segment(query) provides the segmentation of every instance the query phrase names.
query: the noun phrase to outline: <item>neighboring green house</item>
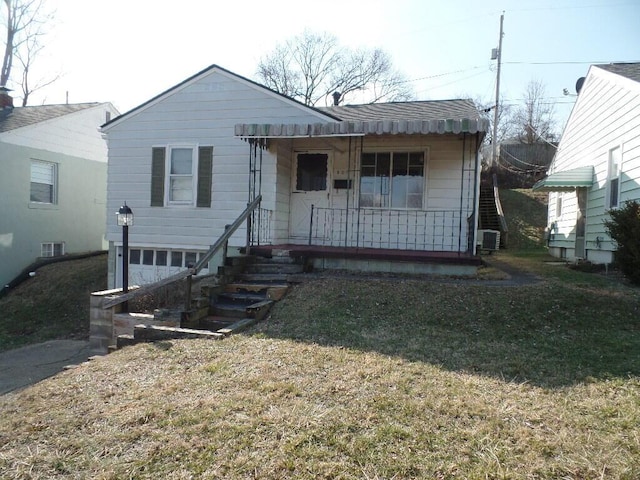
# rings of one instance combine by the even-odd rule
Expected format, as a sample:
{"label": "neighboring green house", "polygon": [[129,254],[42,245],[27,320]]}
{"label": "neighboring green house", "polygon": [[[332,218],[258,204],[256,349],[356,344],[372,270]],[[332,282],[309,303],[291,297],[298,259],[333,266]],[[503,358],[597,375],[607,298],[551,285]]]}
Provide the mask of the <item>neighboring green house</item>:
{"label": "neighboring green house", "polygon": [[4,286],[38,258],[105,249],[107,154],[107,145],[97,127],[119,113],[110,103],[93,103],[14,107],[6,88],[0,88],[0,164],[2,168],[0,179],[0,288]]}

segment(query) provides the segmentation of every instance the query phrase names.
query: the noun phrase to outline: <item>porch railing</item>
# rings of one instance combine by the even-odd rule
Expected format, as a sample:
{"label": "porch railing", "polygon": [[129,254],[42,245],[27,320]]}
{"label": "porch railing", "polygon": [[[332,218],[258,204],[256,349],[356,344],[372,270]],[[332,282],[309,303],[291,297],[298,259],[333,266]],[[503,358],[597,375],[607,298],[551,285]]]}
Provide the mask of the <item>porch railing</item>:
{"label": "porch railing", "polygon": [[252,215],[251,246],[267,245],[272,243],[273,211],[260,207],[253,211]]}
{"label": "porch railing", "polygon": [[320,208],[312,205],[308,239],[309,245],[344,247],[377,248],[434,251],[465,251],[467,247],[467,221],[458,210],[429,210],[425,211],[387,210],[364,208],[357,209],[335,208]]}

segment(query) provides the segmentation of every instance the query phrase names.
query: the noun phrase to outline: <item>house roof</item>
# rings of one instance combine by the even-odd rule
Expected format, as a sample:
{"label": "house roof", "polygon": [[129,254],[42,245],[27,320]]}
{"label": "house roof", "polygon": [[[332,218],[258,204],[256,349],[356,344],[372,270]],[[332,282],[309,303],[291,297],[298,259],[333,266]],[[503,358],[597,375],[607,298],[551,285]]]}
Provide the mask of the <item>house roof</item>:
{"label": "house roof", "polygon": [[9,108],[0,111],[0,133],[6,132],[20,128],[32,125],[96,106],[99,103],[91,103],[70,104],[52,105],[32,106]]}
{"label": "house roof", "polygon": [[615,74],[623,76],[640,83],[640,63],[612,63],[610,64],[600,64],[594,65],[597,67]]}
{"label": "house roof", "polygon": [[533,190],[550,192],[567,191],[571,191],[579,187],[589,187],[593,186],[594,167],[590,165],[567,170],[556,172],[549,175],[535,184],[532,188]]}
{"label": "house roof", "polygon": [[431,120],[471,118],[477,118],[479,114],[478,110],[472,100],[460,99],[452,100],[424,101],[378,103],[359,105],[331,106],[321,109],[344,121],[398,120]]}
{"label": "house roof", "polygon": [[237,124],[235,128],[235,136],[248,137],[273,138],[319,136],[356,136],[390,134],[470,133],[487,132],[490,123],[480,115],[472,100],[456,99],[452,100],[381,103],[361,105],[335,106],[319,109],[329,113],[340,121],[336,122],[305,124]]}

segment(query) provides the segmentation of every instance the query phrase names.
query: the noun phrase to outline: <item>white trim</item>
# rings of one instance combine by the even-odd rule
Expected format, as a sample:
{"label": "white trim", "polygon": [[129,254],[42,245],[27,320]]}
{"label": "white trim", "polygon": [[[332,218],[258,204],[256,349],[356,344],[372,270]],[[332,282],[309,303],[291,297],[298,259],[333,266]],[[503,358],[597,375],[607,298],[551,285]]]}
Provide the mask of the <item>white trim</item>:
{"label": "white trim", "polygon": [[[623,153],[622,145],[617,145],[610,148],[607,153],[607,174],[605,194],[605,203],[606,209],[614,209],[619,207],[621,194],[621,182],[620,182],[623,164],[622,151]],[[614,204],[611,198],[611,185],[614,180],[617,181],[617,197]],[[619,154],[618,155],[617,162],[614,162],[613,154],[616,150]],[[617,168],[614,176],[612,172],[614,165]]]}
{"label": "white trim", "polygon": [[[385,211],[397,210],[400,211],[417,211],[426,210],[425,206],[427,199],[427,170],[429,155],[429,147],[392,148],[381,146],[382,147],[365,148],[360,151],[357,159],[358,163],[357,174],[357,197],[358,206],[361,207],[361,198],[360,192],[361,188],[362,168],[362,155],[369,153],[390,153],[392,157],[397,153],[424,153],[422,174],[423,180],[422,191],[421,206],[416,208],[408,207],[391,207],[392,191],[390,190],[389,196],[389,206],[385,207],[369,206],[362,207]],[[392,189],[392,180],[389,185]]]}
{"label": "white trim", "polygon": [[[164,188],[165,191],[164,206],[183,206],[190,207],[196,205],[197,187],[198,178],[199,144],[177,144],[166,144]],[[191,190],[192,196],[191,201],[170,200],[171,190],[171,178],[182,176],[177,174],[171,174],[171,169],[172,151],[175,149],[192,149],[191,176]],[[189,175],[181,175],[185,177]]]}

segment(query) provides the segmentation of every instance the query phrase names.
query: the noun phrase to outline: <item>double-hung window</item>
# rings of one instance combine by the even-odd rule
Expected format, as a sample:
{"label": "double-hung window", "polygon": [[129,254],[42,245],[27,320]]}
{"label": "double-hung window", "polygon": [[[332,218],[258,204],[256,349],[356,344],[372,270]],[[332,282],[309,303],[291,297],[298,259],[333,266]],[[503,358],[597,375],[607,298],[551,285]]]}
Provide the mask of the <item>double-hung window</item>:
{"label": "double-hung window", "polygon": [[151,206],[160,206],[179,205],[203,207],[211,207],[212,166],[213,146],[190,146],[175,145],[177,146],[157,147],[152,148],[151,195]]}
{"label": "double-hung window", "polygon": [[170,147],[169,161],[167,163],[168,191],[168,198],[167,200],[169,204],[193,204],[194,194],[194,183],[195,175],[194,169],[195,165],[194,152],[194,148],[186,147]]}
{"label": "double-hung window", "polygon": [[607,208],[615,208],[619,206],[620,186],[621,153],[620,147],[615,147],[609,151],[608,168],[607,200]]}
{"label": "double-hung window", "polygon": [[57,204],[57,164],[38,160],[31,160],[30,183],[30,201],[36,203]]}
{"label": "double-hung window", "polygon": [[421,209],[423,204],[425,152],[377,152],[363,153],[361,160],[360,189],[360,207],[368,207],[402,209]]}

